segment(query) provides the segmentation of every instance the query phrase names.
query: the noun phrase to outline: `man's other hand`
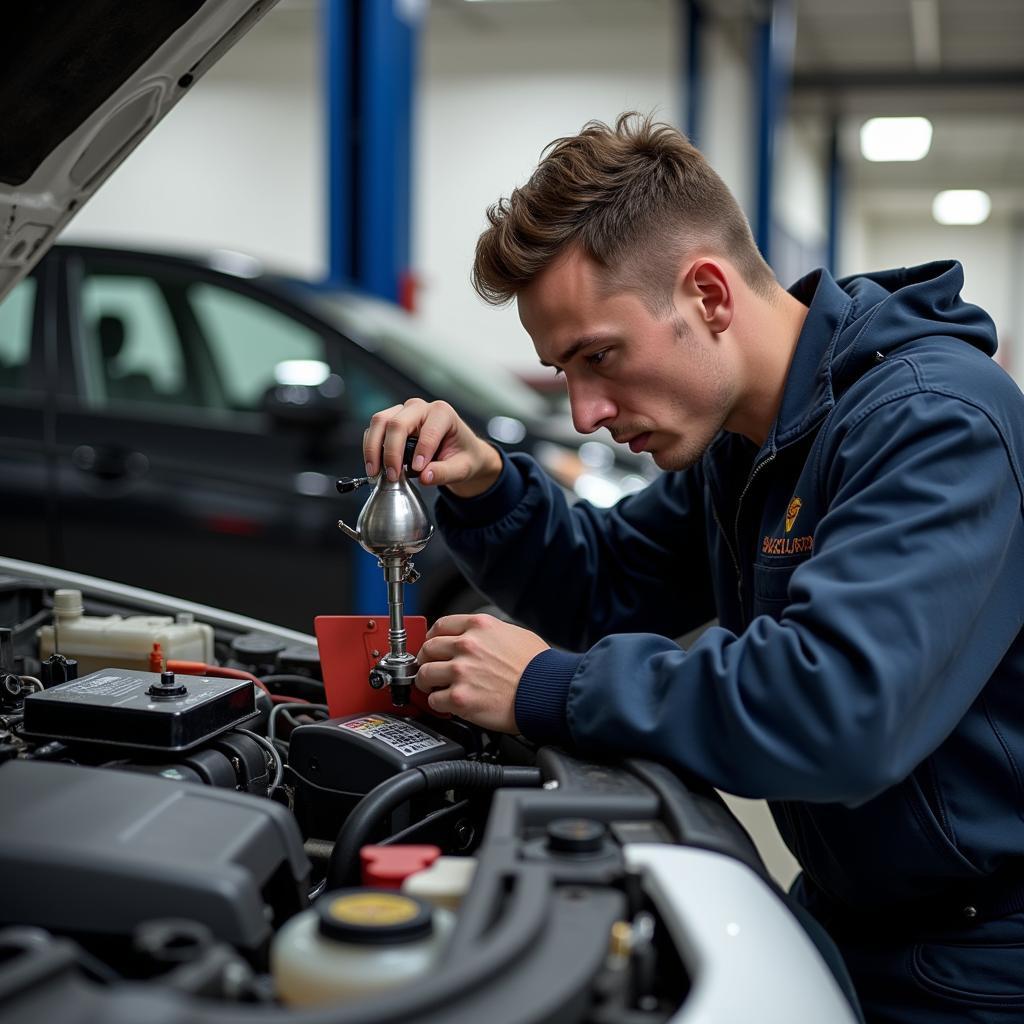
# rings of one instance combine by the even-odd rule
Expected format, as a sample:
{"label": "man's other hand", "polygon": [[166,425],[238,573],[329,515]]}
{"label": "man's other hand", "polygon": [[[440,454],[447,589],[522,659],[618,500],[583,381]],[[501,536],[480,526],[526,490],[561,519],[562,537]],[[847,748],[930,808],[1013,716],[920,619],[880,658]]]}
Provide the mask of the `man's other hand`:
{"label": "man's other hand", "polygon": [[410,398],[403,403],[375,413],[364,435],[363,446],[367,477],[375,477],[383,468],[389,480],[397,480],[402,467],[406,439],[418,435],[418,443],[412,458],[412,469],[420,473],[420,482],[429,485],[445,485],[459,497],[468,498],[482,493],[495,483],[501,471],[501,458],[496,449],[476,435],[447,402],[437,401],[429,403],[419,398]]}
{"label": "man's other hand", "polygon": [[534,656],[550,647],[539,636],[522,628],[485,614],[445,616],[436,621],[428,633],[418,655],[419,667],[415,686],[429,695],[428,702],[432,710],[439,713],[452,713],[483,728],[508,733],[518,732],[514,716],[515,696],[522,673]]}

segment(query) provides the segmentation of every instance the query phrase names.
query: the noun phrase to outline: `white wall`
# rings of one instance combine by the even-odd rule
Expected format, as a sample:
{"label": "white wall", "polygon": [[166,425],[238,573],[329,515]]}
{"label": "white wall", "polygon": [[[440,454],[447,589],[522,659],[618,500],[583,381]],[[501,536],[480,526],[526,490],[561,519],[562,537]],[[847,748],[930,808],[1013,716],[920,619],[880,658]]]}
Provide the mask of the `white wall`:
{"label": "white wall", "polygon": [[666,120],[678,124],[681,89],[674,4],[644,4],[634,24],[616,24],[613,31],[601,23],[600,7],[589,24],[562,22],[553,10],[551,23],[536,31],[542,11],[531,11],[529,29],[506,24],[499,33],[452,17],[430,17],[424,34],[414,200],[414,265],[422,281],[419,303],[423,318],[434,334],[446,337],[470,358],[482,347],[493,358],[531,375],[540,369],[531,342],[521,326],[514,306],[498,309],[486,305],[471,289],[469,277],[476,240],[486,225],[485,208],[528,179],[545,145],[561,136],[575,133],[592,117],[609,122],[624,110],[655,111]]}
{"label": "white wall", "polygon": [[322,276],[326,262],[323,235],[324,156],[316,9],[284,1],[197,83],[194,88],[112,176],[64,232],[63,239],[106,241],[149,248],[168,248],[201,252],[223,247],[245,251],[279,267],[315,277]]}
{"label": "white wall", "polygon": [[755,216],[757,142],[754,101],[755,71],[752,65],[752,47],[749,30],[740,24],[714,19],[713,8],[704,28],[704,44],[702,48],[702,102],[699,146],[712,166],[730,189],[751,222]]}
{"label": "white wall", "polygon": [[1019,216],[1009,209],[995,210],[986,224],[971,227],[938,225],[931,217],[930,208],[933,190],[915,192],[854,194],[850,199],[844,230],[851,235],[843,244],[842,273],[851,273],[924,263],[940,259],[957,259],[963,264],[965,279],[962,297],[984,308],[995,321],[1000,346],[996,359],[1020,381],[1024,379],[1024,341],[1020,336],[1024,308],[1022,304],[1021,273],[1024,262],[1024,239]]}

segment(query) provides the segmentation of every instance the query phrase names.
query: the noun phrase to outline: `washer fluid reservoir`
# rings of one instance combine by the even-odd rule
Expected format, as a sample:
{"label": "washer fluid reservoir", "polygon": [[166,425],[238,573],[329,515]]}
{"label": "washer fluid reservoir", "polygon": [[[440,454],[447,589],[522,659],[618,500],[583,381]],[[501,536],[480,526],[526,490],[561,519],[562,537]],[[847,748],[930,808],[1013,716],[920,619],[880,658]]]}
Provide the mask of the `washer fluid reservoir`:
{"label": "washer fluid reservoir", "polygon": [[322,1005],[356,998],[397,988],[421,976],[436,964],[455,920],[453,915],[422,900],[390,890],[350,889],[333,891],[320,897],[312,908],[292,917],[277,933],[272,943],[270,959],[278,996],[285,1003],[296,1006]]}
{"label": "washer fluid reservoir", "polygon": [[149,655],[155,643],[160,643],[164,658],[209,662],[214,661],[214,640],[212,626],[193,621],[190,614],[182,613],[175,617],[165,615],[111,616],[88,616],[83,613],[82,595],[79,590],[61,589],[54,593],[54,623],[38,630],[41,661],[56,652],[78,660],[80,675],[110,667],[149,670]]}

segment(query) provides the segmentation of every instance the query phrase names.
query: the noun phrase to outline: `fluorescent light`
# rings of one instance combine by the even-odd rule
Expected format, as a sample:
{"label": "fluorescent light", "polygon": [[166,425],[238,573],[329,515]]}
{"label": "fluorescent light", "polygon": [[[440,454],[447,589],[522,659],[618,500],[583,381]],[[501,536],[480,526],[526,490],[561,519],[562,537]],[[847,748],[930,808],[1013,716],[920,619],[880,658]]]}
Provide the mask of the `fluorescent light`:
{"label": "fluorescent light", "polygon": [[892,161],[914,161],[922,159],[929,152],[932,135],[932,123],[925,117],[879,117],[870,119],[863,124],[860,131],[861,152],[865,159],[875,162]]}
{"label": "fluorescent light", "polygon": [[938,193],[933,199],[932,208],[933,217],[940,225],[978,225],[987,220],[991,210],[991,198],[983,190],[949,190]]}

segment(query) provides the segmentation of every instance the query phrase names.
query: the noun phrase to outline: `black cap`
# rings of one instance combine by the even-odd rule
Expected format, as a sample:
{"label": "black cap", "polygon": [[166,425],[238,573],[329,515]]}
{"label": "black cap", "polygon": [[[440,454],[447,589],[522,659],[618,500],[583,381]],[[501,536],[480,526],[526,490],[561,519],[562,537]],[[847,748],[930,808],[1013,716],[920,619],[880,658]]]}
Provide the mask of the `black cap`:
{"label": "black cap", "polygon": [[318,929],[321,935],[334,940],[363,945],[387,945],[404,943],[430,936],[433,930],[432,907],[424,901],[393,890],[366,888],[353,888],[326,893],[317,900],[314,906],[319,917]]}
{"label": "black cap", "polygon": [[597,820],[581,818],[559,818],[551,821],[547,826],[547,848],[553,852],[575,854],[588,854],[601,851],[607,830],[604,824]]}
{"label": "black cap", "polygon": [[231,652],[242,662],[272,662],[277,655],[285,648],[285,644],[275,637],[255,632],[251,632],[235,637],[231,643]]}
{"label": "black cap", "polygon": [[155,700],[175,700],[188,694],[188,689],[184,684],[177,681],[174,672],[166,670],[160,673],[160,681],[152,684],[146,691],[149,696]]}

